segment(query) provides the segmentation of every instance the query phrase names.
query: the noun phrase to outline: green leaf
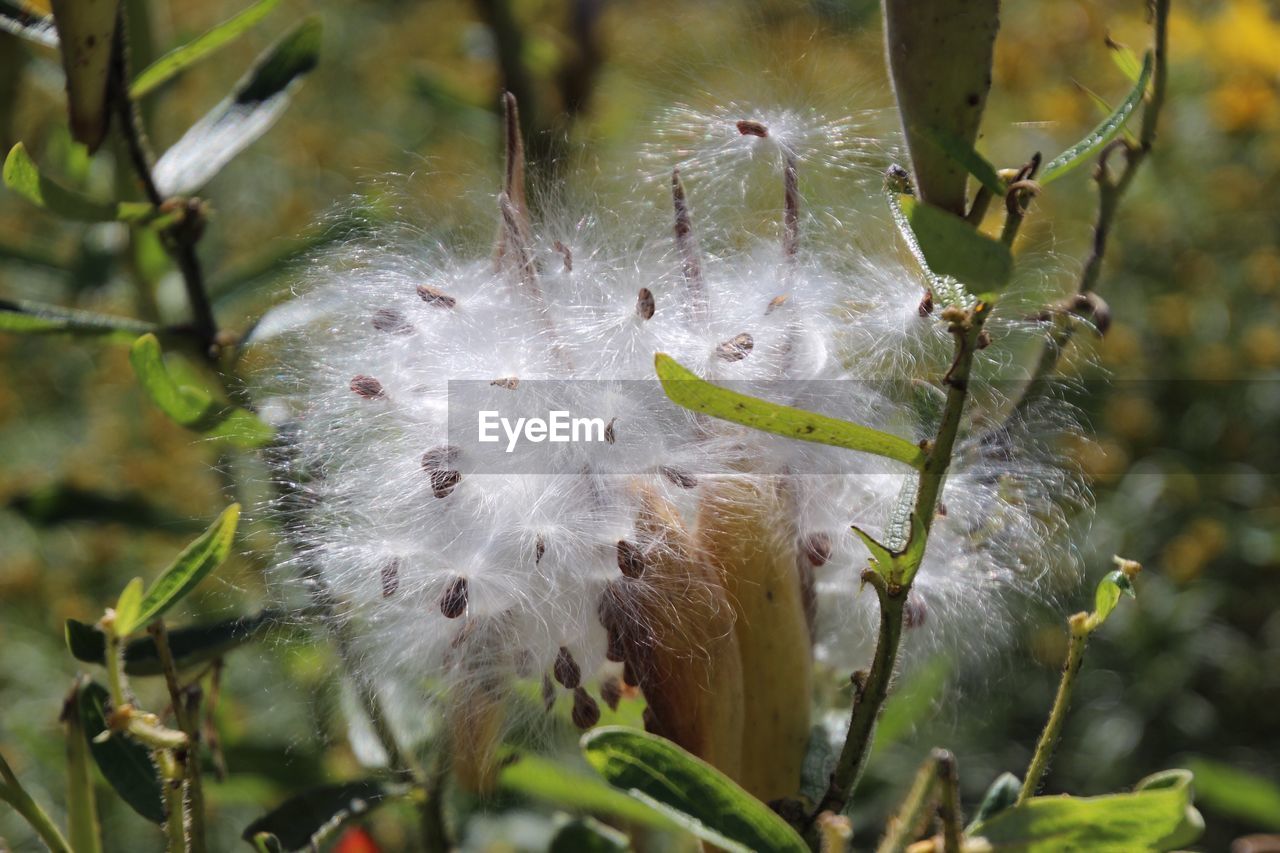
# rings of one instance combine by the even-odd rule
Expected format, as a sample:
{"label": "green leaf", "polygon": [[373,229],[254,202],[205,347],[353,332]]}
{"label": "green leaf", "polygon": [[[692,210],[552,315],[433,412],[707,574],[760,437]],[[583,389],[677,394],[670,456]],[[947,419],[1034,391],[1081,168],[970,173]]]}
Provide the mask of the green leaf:
{"label": "green leaf", "polygon": [[1236,819],[1264,830],[1280,832],[1280,782],[1258,775],[1240,770],[1223,763],[1206,759],[1196,759],[1190,764],[1195,776],[1198,801],[1213,812]]}
{"label": "green leaf", "polygon": [[914,731],[916,727],[934,712],[947,681],[951,666],[944,656],[939,655],[927,663],[918,667],[890,693],[875,729],[873,753],[881,752],[894,744],[902,742]]}
{"label": "green leaf", "polygon": [[919,468],[924,464],[925,456],[918,446],[902,438],[854,423],[761,400],[717,386],[700,378],[664,353],[655,355],[655,368],[664,390],[670,399],[682,407],[770,433],[801,440],[876,454]]}
{"label": "green leaf", "polygon": [[970,144],[952,133],[940,127],[931,127],[924,130],[925,136],[977,180],[996,197],[1003,198],[1006,191],[1005,183],[999,176],[995,167]]}
{"label": "green leaf", "polygon": [[598,777],[581,772],[557,762],[529,753],[521,753],[516,761],[501,769],[498,782],[500,788],[568,810],[576,814],[591,814],[658,829],[674,829],[677,825],[666,816],[611,786]]}
{"label": "green leaf", "polygon": [[558,829],[547,848],[547,853],[610,853],[610,851],[625,851],[630,849],[630,842],[626,835],[611,827],[591,818],[582,818],[569,821]]}
{"label": "green leaf", "polygon": [[275,433],[271,428],[245,409],[215,400],[204,390],[175,377],[166,365],[158,339],[152,334],[146,334],[136,340],[131,348],[130,361],[146,394],[159,409],[178,424],[196,432],[227,439],[238,445],[246,447],[259,447],[269,442]]}
{"label": "green leaf", "polygon": [[240,512],[240,504],[231,504],[204,533],[187,547],[177,558],[151,585],[140,599],[131,619],[123,619],[118,607],[116,618],[116,632],[122,636],[157,619],[193,589],[205,577],[224,561],[231,551]]}
{"label": "green leaf", "polygon": [[137,624],[137,618],[141,610],[143,594],[143,582],[141,577],[135,577],[129,582],[121,593],[114,608],[115,612],[114,630],[117,636],[124,637],[130,633]]}
{"label": "green leaf", "polygon": [[1085,137],[1049,162],[1044,168],[1039,177],[1040,184],[1045,185],[1067,173],[1098,151],[1117,135],[1142,101],[1153,69],[1153,55],[1150,51],[1145,56],[1139,77],[1126,99],[1105,119]]}
{"label": "green leaf", "polygon": [[1102,624],[1114,609],[1122,594],[1135,598],[1135,592],[1131,579],[1122,571],[1118,569],[1110,572],[1098,583],[1095,594],[1095,607],[1090,622],[1091,630]]}
{"label": "green leaf", "polygon": [[[1088,87],[1078,81],[1073,81],[1076,86],[1091,100],[1100,112],[1101,116],[1108,116],[1115,110],[1108,101]],[[1133,145],[1137,145],[1137,137],[1125,126],[1121,131],[1125,138]]]}
{"label": "green leaf", "polygon": [[808,847],[800,836],[774,812],[716,769],[663,738],[632,729],[617,727],[601,727],[588,732],[580,741],[587,760],[613,786],[649,798],[691,818],[703,826],[735,842],[758,851],[806,853]]}
{"label": "green leaf", "polygon": [[0,29],[20,37],[47,47],[57,47],[60,42],[52,17],[44,15],[19,0],[0,0]]}
{"label": "green leaf", "polygon": [[1009,772],[1004,772],[991,784],[985,793],[976,812],[973,816],[970,827],[977,825],[1014,805],[1022,787],[1021,779]]}
{"label": "green leaf", "polygon": [[34,204],[68,220],[86,222],[124,221],[131,222],[144,222],[153,216],[153,208],[149,204],[137,202],[101,202],[65,187],[44,176],[20,141],[10,150],[3,167],[3,180],[5,185]]}
{"label": "green leaf", "polygon": [[1141,77],[1143,64],[1132,50],[1125,45],[1115,41],[1108,35],[1106,39],[1106,45],[1109,49],[1109,53],[1114,63],[1130,82],[1137,82]]}
{"label": "green leaf", "polygon": [[73,138],[93,152],[104,139],[110,119],[108,93],[111,64],[120,0],[51,0],[52,13],[60,39],[60,52],[65,73],[70,126]]}
{"label": "green leaf", "polygon": [[[78,522],[88,522],[96,524],[116,524],[140,530],[154,531],[158,528],[166,532],[181,533],[198,532],[203,529],[203,525],[194,524],[186,517],[150,502],[141,494],[128,492],[116,494],[83,488],[66,480],[39,485],[26,492],[17,492],[10,498],[7,506],[34,525],[47,526]],[[4,314],[0,311],[0,325],[4,320]]]}
{"label": "green leaf", "polygon": [[81,688],[77,696],[78,711],[91,754],[104,777],[118,796],[145,819],[157,824],[163,823],[165,816],[160,783],[148,750],[136,742],[120,734],[113,734],[98,743],[97,737],[107,730],[106,709],[109,699],[108,690],[94,682],[87,682]]}
{"label": "green leaf", "polygon": [[[177,670],[188,669],[224,656],[237,647],[254,640],[279,620],[279,614],[265,609],[261,613],[205,624],[168,630],[169,647]],[[66,641],[71,654],[81,662],[102,665],[105,661],[105,635],[94,626],[68,618],[65,628]],[[143,677],[163,674],[153,637],[145,636],[130,641],[124,648],[124,670],[131,676]]]}
{"label": "green leaf", "polygon": [[366,814],[400,792],[383,780],[367,779],[359,781],[315,788],[290,798],[267,814],[251,823],[242,833],[242,839],[256,845],[255,838],[265,833],[279,841],[279,848],[268,846],[264,849],[301,850],[331,834],[348,821]]}
{"label": "green leaf", "polygon": [[184,195],[198,191],[241,151],[267,131],[287,107],[293,86],[317,65],[322,30],[320,18],[312,17],[302,21],[261,56],[253,68],[236,86],[231,95],[193,125],[156,163],[153,174],[157,184],[166,195]]}
{"label": "green leaf", "polygon": [[278,4],[279,0],[259,0],[255,4],[189,42],[165,54],[137,75],[131,85],[129,92],[131,99],[140,99],[189,67],[230,43],[264,19]]}
{"label": "green leaf", "polygon": [[1087,850],[1099,853],[1128,853],[1169,850],[1186,843],[1185,834],[1191,802],[1190,774],[1182,770],[1182,775],[1162,777],[1163,784],[1129,793],[1086,798],[1062,796],[1035,797],[1020,805],[1008,808],[972,828],[970,836],[985,838],[995,851],[1018,851],[1022,853],[1056,853],[1063,850]]}
{"label": "green leaf", "polygon": [[920,202],[914,196],[901,195],[897,199],[915,237],[928,269],[935,275],[954,277],[975,292],[1001,289],[1012,275],[1012,256],[1007,246],[981,233],[965,220],[933,206]]}
{"label": "green leaf", "polygon": [[154,331],[158,328],[153,324],[124,317],[118,317],[34,302],[4,300],[0,298],[0,331],[24,334],[67,334],[102,337],[108,339],[131,340],[140,334]]}

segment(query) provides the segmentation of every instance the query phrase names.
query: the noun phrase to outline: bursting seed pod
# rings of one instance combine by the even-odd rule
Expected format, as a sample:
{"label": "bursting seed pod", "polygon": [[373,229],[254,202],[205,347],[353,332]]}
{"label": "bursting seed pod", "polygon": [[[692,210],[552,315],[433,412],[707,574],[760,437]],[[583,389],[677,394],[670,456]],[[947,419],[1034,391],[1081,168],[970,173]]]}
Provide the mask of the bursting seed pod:
{"label": "bursting seed pod", "polygon": [[[642,239],[611,240],[591,215],[557,227],[555,210],[535,222],[526,197],[516,104],[506,97],[507,171],[494,207],[498,233],[492,251],[467,258],[450,248],[402,244],[345,246],[311,271],[308,291],[260,327],[259,339],[275,336],[280,417],[291,436],[278,475],[286,486],[292,564],[333,602],[372,684],[412,685],[437,712],[459,779],[479,790],[492,783],[495,750],[517,707],[515,686],[525,681],[580,727],[591,727],[629,684],[645,693],[647,726],[715,764],[764,800],[795,796],[808,737],[814,661],[865,664],[875,600],[856,594],[866,556],[849,525],[900,537],[910,472],[895,462],[759,433],[702,417],[634,389],[653,386],[653,354],[665,351],[698,374],[754,394],[920,440],[931,431],[939,389],[922,381],[945,372],[949,343],[939,315],[948,305],[899,253],[883,223],[807,217],[802,205],[804,145],[824,137],[806,125],[788,137],[757,116],[712,116],[715,150],[667,173],[666,222]],[[935,639],[962,635],[977,613],[996,626],[1003,599],[1035,588],[1039,575],[1071,559],[1062,548],[1062,496],[1078,498],[1075,479],[1054,457],[1045,433],[1024,418],[994,431],[971,424],[951,474],[911,607],[913,633]],[[600,418],[602,441],[545,457],[538,468],[499,472],[486,468],[479,445],[458,441],[451,383],[479,387],[495,407],[533,405],[554,391],[568,408]],[[728,217],[699,216],[696,189],[704,164],[721,170],[729,148],[777,156],[777,236],[750,237]],[[853,232],[879,231],[879,247],[854,246]],[[1039,420],[1057,430],[1070,420],[1053,410]],[[976,415],[990,421],[998,396]]]}

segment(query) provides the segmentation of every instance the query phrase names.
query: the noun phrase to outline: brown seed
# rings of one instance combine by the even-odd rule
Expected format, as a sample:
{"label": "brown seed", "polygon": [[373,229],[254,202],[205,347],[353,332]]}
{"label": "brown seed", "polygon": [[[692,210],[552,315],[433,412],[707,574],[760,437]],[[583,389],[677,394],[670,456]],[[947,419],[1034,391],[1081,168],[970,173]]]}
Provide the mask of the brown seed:
{"label": "brown seed", "polygon": [[539,563],[545,554],[546,548],[545,541],[542,535],[538,535],[535,541],[535,564]]}
{"label": "brown seed", "polygon": [[932,290],[926,290],[919,304],[918,309],[919,316],[924,317],[929,316],[934,311],[934,296]]}
{"label": "brown seed", "polygon": [[445,445],[426,452],[423,456],[421,462],[422,468],[429,473],[434,496],[438,498],[448,497],[462,478],[461,472],[452,467],[457,461],[459,450],[455,445]]}
{"label": "brown seed", "polygon": [[617,553],[617,563],[622,574],[628,578],[637,579],[643,576],[645,568],[645,560],[641,549],[636,545],[626,540],[618,540],[616,547]]}
{"label": "brown seed", "polygon": [[374,399],[384,396],[384,388],[376,378],[364,375],[357,375],[350,380],[350,390],[354,392],[364,399]]}
{"label": "brown seed", "polygon": [[904,624],[907,629],[914,629],[923,625],[927,619],[927,606],[924,598],[917,590],[912,590],[908,594],[904,609]]}
{"label": "brown seed", "polygon": [[606,659],[615,663],[620,663],[624,661],[625,657],[625,645],[623,641],[621,631],[616,629],[611,629],[607,633]]}
{"label": "brown seed", "polygon": [[409,334],[413,332],[413,327],[405,316],[400,312],[394,309],[385,308],[379,310],[373,315],[372,322],[375,329],[392,334]]}
{"label": "brown seed", "polygon": [[692,475],[687,472],[668,466],[662,466],[659,470],[663,477],[673,484],[681,488],[688,489],[696,488],[698,480]]}
{"label": "brown seed", "polygon": [[742,333],[716,346],[716,356],[727,361],[734,362],[742,360],[752,351],[754,344],[752,336],[747,333]]}
{"label": "brown seed", "polygon": [[383,598],[389,598],[393,596],[397,590],[399,585],[399,580],[400,560],[394,558],[384,563],[380,570],[381,588]]}
{"label": "brown seed", "polygon": [[746,135],[764,138],[769,137],[769,132],[767,126],[757,121],[751,120],[739,120],[736,124],[737,129],[741,135]]}
{"label": "brown seed", "polygon": [[636,311],[642,320],[648,320],[653,317],[656,309],[656,305],[654,296],[651,290],[645,287],[641,287],[638,292]]}
{"label": "brown seed", "polygon": [[979,350],[985,349],[991,344],[992,340],[990,333],[985,330],[980,331],[976,341],[976,348]]}
{"label": "brown seed", "polygon": [[442,614],[449,619],[456,619],[464,614],[468,606],[469,601],[468,582],[466,578],[458,576],[454,579],[445,590],[442,595],[439,603]]}
{"label": "brown seed", "polygon": [[617,419],[616,417],[610,420],[605,429],[604,436],[606,443],[613,445],[616,441],[615,423]]}
{"label": "brown seed", "polygon": [[574,724],[580,729],[589,729],[599,721],[601,713],[598,705],[592,697],[588,694],[584,688],[578,687],[573,693],[573,706],[571,717]]}
{"label": "brown seed", "polygon": [[519,379],[516,377],[506,377],[497,379],[491,381],[490,385],[504,388],[510,390],[515,390],[519,384]]}
{"label": "brown seed", "polygon": [[830,558],[832,551],[832,542],[829,534],[820,532],[807,536],[802,543],[802,549],[811,566],[816,568],[825,565]]}
{"label": "brown seed", "polygon": [[639,680],[636,674],[635,669],[630,660],[625,660],[623,664],[622,680],[624,685],[631,687],[639,687]]}
{"label": "brown seed", "polygon": [[788,301],[790,294],[782,294],[775,297],[771,300],[766,308],[765,314],[768,315],[785,304]]}
{"label": "brown seed", "polygon": [[545,710],[549,712],[553,708],[557,695],[555,687],[551,679],[548,675],[544,674],[542,678],[542,696]]}
{"label": "brown seed", "polygon": [[561,646],[553,667],[554,674],[556,681],[566,688],[571,689],[579,687],[581,680],[581,670],[568,648]]}
{"label": "brown seed", "polygon": [[423,301],[434,306],[447,309],[457,306],[457,300],[440,289],[425,284],[417,286],[417,293]]}
{"label": "brown seed", "polygon": [[431,472],[431,484],[434,496],[439,500],[449,496],[462,479],[461,471],[453,470],[438,470]]}
{"label": "brown seed", "polygon": [[603,680],[600,685],[600,695],[610,709],[616,711],[620,701],[622,693],[622,687],[617,677],[608,677]]}

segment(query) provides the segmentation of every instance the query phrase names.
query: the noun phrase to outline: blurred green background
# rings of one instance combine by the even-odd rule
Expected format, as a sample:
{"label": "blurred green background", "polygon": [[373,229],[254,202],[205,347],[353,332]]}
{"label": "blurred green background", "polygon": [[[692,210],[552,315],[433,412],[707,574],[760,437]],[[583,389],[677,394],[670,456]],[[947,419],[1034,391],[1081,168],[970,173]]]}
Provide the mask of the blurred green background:
{"label": "blurred green background", "polygon": [[[1068,371],[1116,381],[1079,396],[1097,436],[1079,450],[1097,491],[1097,518],[1081,540],[1092,582],[1121,554],[1145,564],[1137,606],[1123,606],[1094,642],[1047,789],[1088,795],[1126,788],[1151,771],[1187,764],[1200,771],[1199,802],[1209,827],[1200,847],[1221,850],[1239,835],[1280,829],[1280,811],[1220,765],[1280,780],[1280,252],[1280,11],[1263,1],[1175,3],[1171,31],[1172,85],[1156,149],[1124,203],[1100,286],[1115,319],[1104,341],[1085,340]],[[147,101],[145,121],[159,151],[217,102],[270,40],[306,13],[320,13],[325,25],[322,59],[276,127],[226,168],[204,191],[214,211],[201,250],[223,325],[238,330],[287,295],[298,251],[342,234],[341,219],[316,223],[357,196],[385,216],[392,196],[430,227],[476,228],[468,200],[492,186],[499,167],[497,99],[505,56],[523,105],[532,152],[568,165],[540,167],[544,181],[627,171],[664,105],[735,101],[816,107],[830,116],[872,109],[871,126],[892,131],[877,3],[872,0],[646,0],[310,1],[288,0],[260,26]],[[37,796],[61,814],[62,745],[56,712],[77,668],[61,642],[66,617],[93,622],[131,576],[155,574],[233,495],[251,501],[225,472],[238,462],[166,420],[143,399],[121,345],[0,335],[0,746]],[[216,849],[233,849],[244,824],[301,784],[356,776],[326,649],[284,629],[230,657],[216,716],[232,776],[209,787]],[[952,673],[946,686],[902,712],[911,725],[873,759],[854,822],[868,834],[932,745],[956,751],[968,808],[997,773],[1023,768],[1051,699],[1065,647],[1060,608],[1028,613],[1011,648]],[[1036,149],[1052,154],[1078,138],[1101,117],[1080,83],[1116,103],[1129,85],[1108,57],[1107,34],[1140,50],[1150,41],[1142,4],[1033,0],[1007,4],[981,149],[1000,166],[1019,165]],[[69,226],[0,191],[0,295],[135,315],[181,318],[184,306],[179,280],[133,253],[117,226]],[[116,187],[111,145],[90,161],[68,141],[57,56],[0,32],[0,145],[21,141],[58,178],[106,198]],[[1084,168],[1037,201],[1021,240],[1050,249],[1064,292],[1087,253],[1095,195]],[[269,604],[267,533],[252,527],[238,558],[202,588],[185,617],[242,614]],[[135,68],[235,13],[239,4],[129,1],[141,26],[132,35]],[[118,837],[158,847],[159,834],[103,796],[104,816]],[[0,807],[0,848],[39,849],[29,830]],[[388,850],[398,847],[395,814],[373,821]],[[155,303],[137,298],[137,276],[155,279]]]}

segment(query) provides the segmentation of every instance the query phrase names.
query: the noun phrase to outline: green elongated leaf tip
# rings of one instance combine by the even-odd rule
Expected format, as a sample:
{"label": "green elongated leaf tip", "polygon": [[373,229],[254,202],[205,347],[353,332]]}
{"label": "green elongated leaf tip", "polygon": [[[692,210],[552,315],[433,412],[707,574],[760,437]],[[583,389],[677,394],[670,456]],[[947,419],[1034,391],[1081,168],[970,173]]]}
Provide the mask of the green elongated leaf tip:
{"label": "green elongated leaf tip", "polygon": [[264,19],[278,4],[280,0],[260,0],[254,4],[193,40],[167,53],[138,74],[130,86],[130,97],[136,99],[144,97],[186,69],[230,43]]}
{"label": "green elongated leaf tip", "polygon": [[995,167],[972,146],[964,140],[943,128],[931,127],[924,132],[928,139],[942,150],[954,161],[962,167],[996,197],[1003,197],[1005,190],[1005,182],[1001,180]]}
{"label": "green elongated leaf tip", "polygon": [[139,577],[135,577],[126,586],[118,598],[115,610],[114,630],[117,635],[123,637],[128,635],[138,625],[137,618],[141,608],[143,593],[143,580]]}
{"label": "green elongated leaf tip", "polygon": [[655,355],[655,369],[666,395],[675,403],[688,409],[766,432],[800,440],[875,454],[919,468],[924,464],[925,454],[918,446],[902,438],[854,423],[762,400],[717,386],[700,378],[663,352]]}
{"label": "green elongated leaf tip", "polygon": [[1044,185],[1066,174],[1110,142],[1120,131],[1142,101],[1153,70],[1154,56],[1149,50],[1145,56],[1140,74],[1132,90],[1111,115],[1106,118],[1085,137],[1049,162],[1040,174],[1039,182]]}
{"label": "green elongated leaf tip", "polygon": [[1000,241],[988,237],[961,218],[907,195],[900,195],[897,199],[915,237],[928,269],[935,275],[953,277],[969,287],[971,291],[1000,290],[1012,276],[1013,259],[1008,247]]}

